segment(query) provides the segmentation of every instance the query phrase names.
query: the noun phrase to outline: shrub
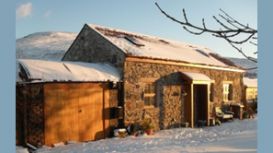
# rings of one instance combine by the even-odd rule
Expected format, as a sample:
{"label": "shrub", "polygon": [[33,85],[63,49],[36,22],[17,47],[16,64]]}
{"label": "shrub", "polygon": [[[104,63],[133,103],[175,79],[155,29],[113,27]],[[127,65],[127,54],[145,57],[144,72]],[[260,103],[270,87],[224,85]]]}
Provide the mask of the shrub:
{"label": "shrub", "polygon": [[249,118],[249,113],[246,111],[244,111],[243,114],[243,118],[245,119]]}
{"label": "shrub", "polygon": [[142,128],[140,124],[139,123],[136,123],[132,124],[128,126],[128,130],[129,134],[133,134],[137,133],[137,132],[142,130]]}
{"label": "shrub", "polygon": [[144,119],[144,120],[141,125],[142,130],[144,131],[152,129],[154,129],[154,125],[152,123],[150,119]]}

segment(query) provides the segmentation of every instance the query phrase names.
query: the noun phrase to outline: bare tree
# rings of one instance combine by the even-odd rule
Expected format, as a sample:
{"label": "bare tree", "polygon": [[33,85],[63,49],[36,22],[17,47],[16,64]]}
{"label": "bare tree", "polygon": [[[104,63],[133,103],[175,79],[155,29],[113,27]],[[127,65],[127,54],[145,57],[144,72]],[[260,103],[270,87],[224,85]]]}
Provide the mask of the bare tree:
{"label": "bare tree", "polygon": [[[257,35],[258,31],[255,29],[248,26],[250,25],[240,23],[240,22],[232,17],[220,8],[221,13],[217,16],[213,16],[213,19],[219,24],[221,28],[218,29],[208,28],[204,19],[203,17],[202,21],[202,25],[199,26],[191,23],[188,19],[185,9],[183,9],[183,14],[184,20],[179,20],[165,12],[158,4],[159,3],[154,3],[157,7],[166,17],[175,22],[182,25],[185,30],[190,33],[196,35],[200,35],[205,33],[209,33],[216,37],[221,38],[228,42],[233,48],[241,54],[247,59],[256,63],[257,63],[257,59],[250,56],[246,54],[244,50],[238,47],[241,45],[247,43],[257,46]],[[257,51],[255,51],[254,54],[257,54]]]}

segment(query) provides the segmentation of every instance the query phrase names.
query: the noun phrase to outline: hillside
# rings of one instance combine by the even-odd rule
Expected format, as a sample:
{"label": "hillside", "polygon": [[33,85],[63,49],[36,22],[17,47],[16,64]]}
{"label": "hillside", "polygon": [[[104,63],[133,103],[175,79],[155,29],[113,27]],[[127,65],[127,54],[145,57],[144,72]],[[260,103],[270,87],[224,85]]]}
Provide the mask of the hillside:
{"label": "hillside", "polygon": [[[240,58],[227,58],[230,60],[236,65],[246,69],[251,68],[257,67],[258,66],[257,63],[255,63],[246,59]],[[255,69],[251,69],[253,70],[248,70],[246,74],[246,76],[252,78],[256,78],[257,76],[257,71],[259,70]]]}
{"label": "hillside", "polygon": [[39,59],[56,60],[60,60],[66,51],[74,40],[77,35],[77,33],[65,32],[40,32],[38,33],[34,33],[26,36],[22,38],[16,40],[16,58],[19,59]]}

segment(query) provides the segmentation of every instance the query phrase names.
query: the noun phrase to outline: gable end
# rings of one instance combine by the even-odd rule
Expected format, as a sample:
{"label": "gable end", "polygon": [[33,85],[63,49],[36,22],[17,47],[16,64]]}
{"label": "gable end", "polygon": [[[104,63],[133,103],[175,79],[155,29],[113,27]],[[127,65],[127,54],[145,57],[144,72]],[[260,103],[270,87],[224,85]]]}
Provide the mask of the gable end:
{"label": "gable end", "polygon": [[125,56],[124,52],[120,50],[117,46],[113,45],[110,41],[103,37],[102,35],[85,24],[81,31],[66,53],[62,59],[64,61],[80,61],[84,62],[101,63],[109,63],[116,67],[121,73],[123,68],[123,64],[125,60]]}

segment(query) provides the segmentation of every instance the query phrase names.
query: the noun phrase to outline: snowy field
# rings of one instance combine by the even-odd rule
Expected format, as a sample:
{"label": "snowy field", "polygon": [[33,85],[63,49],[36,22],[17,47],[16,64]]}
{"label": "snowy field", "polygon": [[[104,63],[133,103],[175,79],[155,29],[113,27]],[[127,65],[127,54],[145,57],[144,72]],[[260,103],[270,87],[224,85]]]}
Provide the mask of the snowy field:
{"label": "snowy field", "polygon": [[[180,128],[168,130],[162,130],[151,136],[143,136],[135,137],[131,136],[124,138],[115,138],[107,139],[85,143],[79,143],[66,145],[53,148],[42,148],[35,151],[38,153],[108,153],[167,153],[204,153],[202,152],[211,153],[255,153],[257,150],[257,117],[256,119],[244,120],[235,120],[231,122],[224,123],[220,126],[200,128]],[[17,153],[20,149],[18,148]]]}

